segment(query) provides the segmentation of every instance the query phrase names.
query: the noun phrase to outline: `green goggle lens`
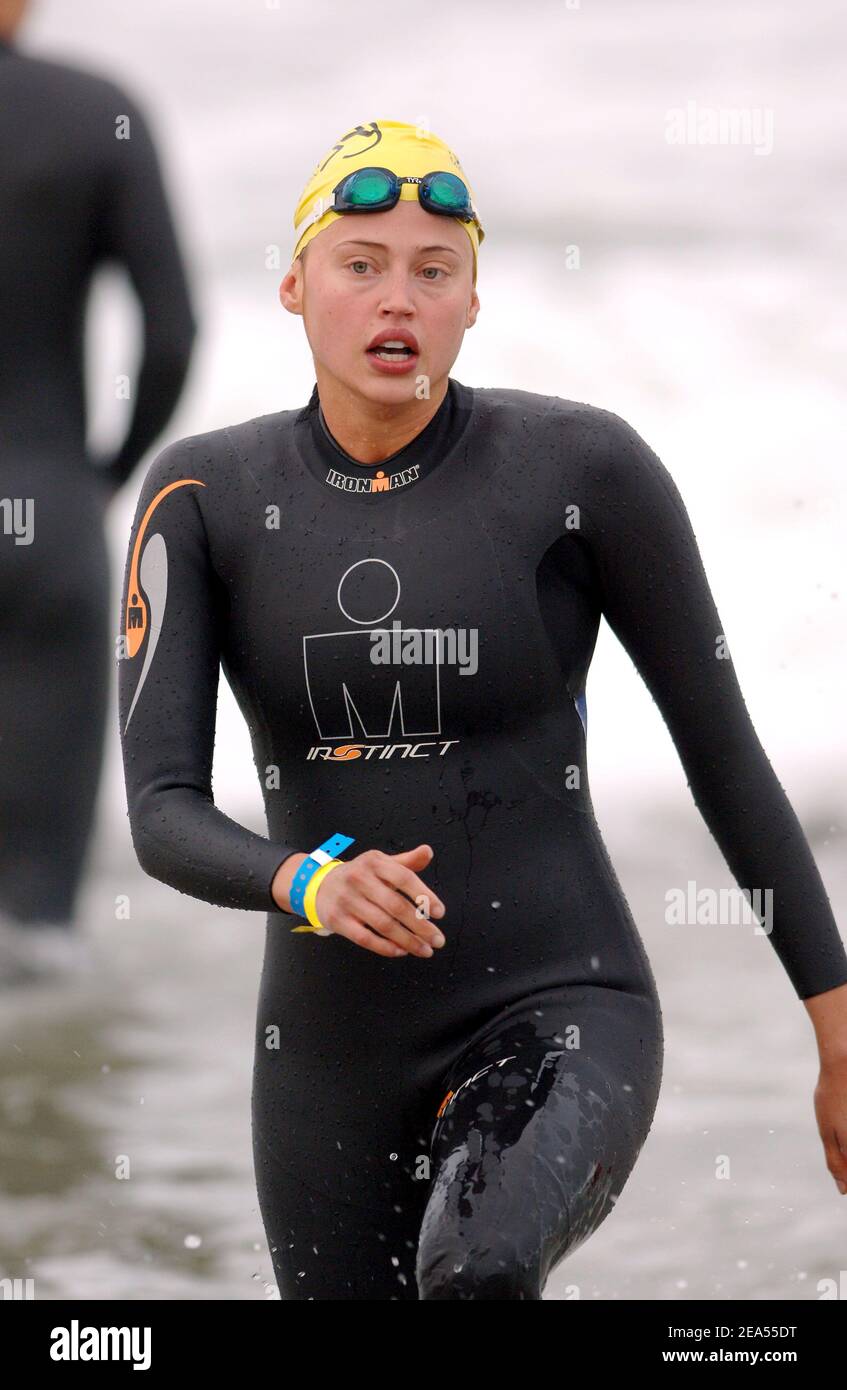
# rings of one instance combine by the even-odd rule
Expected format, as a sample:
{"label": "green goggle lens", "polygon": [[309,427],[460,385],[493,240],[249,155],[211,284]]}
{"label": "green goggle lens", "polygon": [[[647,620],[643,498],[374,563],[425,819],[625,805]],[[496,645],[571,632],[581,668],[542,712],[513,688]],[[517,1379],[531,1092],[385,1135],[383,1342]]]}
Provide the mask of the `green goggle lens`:
{"label": "green goggle lens", "polygon": [[392,192],[393,184],[382,172],[371,170],[363,170],[352,174],[345,186],[344,192],[346,200],[353,205],[365,207],[384,201]]}
{"label": "green goggle lens", "polygon": [[454,213],[465,210],[468,202],[466,189],[462,181],[452,174],[445,172],[436,175],[429,183],[427,191],[427,201],[445,211]]}

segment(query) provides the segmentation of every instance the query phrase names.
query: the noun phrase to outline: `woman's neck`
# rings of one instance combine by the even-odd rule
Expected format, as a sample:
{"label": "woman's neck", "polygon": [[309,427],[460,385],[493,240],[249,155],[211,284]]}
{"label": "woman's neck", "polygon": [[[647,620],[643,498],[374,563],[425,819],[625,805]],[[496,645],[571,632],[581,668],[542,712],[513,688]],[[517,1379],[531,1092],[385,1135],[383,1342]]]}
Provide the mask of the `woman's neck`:
{"label": "woman's neck", "polygon": [[378,465],[396,453],[423,431],[439,409],[447,392],[448,380],[446,376],[433,388],[429,397],[422,399],[415,397],[406,402],[389,404],[368,401],[331,378],[323,381],[319,372],[317,382],[320,405],[327,427],[335,440],[351,458],[364,465]]}

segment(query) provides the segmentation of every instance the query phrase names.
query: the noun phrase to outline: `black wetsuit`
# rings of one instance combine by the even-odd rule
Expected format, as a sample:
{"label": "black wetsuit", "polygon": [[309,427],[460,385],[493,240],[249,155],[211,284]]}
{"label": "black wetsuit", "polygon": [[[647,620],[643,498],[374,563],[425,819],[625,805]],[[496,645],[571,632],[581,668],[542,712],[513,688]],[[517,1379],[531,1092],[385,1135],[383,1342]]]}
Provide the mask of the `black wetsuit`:
{"label": "black wetsuit", "polygon": [[[847,958],[806,839],[750,723],[730,660],[716,657],[722,630],[683,503],[667,470],[624,420],[602,409],[518,390],[470,389],[452,379],[439,410],[419,437],[382,465],[388,488],[360,490],[378,471],[352,462],[326,433],[317,401],[180,441],[161,452],[145,478],[130,542],[122,620],[129,641],[119,669],[120,715],[131,831],[141,865],[153,876],[208,902],[269,912],[256,1028],[253,1115],[255,1168],[262,1213],[283,1297],[295,1299],[538,1298],[551,1265],[593,1231],[617,1199],[651,1126],[663,1066],[661,1013],[649,962],[595,822],[586,775],[585,682],[602,613],[632,656],[667,721],[698,805],[741,887],[774,886],[772,943],[801,998],[847,982]],[[390,854],[426,841],[436,852],[423,876],[444,900],[446,945],[430,958],[383,959],[341,937],[292,932],[301,919],[274,908],[269,885],[288,853],[311,850],[336,831],[356,838],[345,859],[375,846]],[[214,807],[210,782],[219,658],[248,724],[265,800],[270,838],[246,830]],[[409,644],[435,628],[446,634],[440,663],[375,664],[371,632],[397,623]]]}
{"label": "black wetsuit", "polygon": [[[114,635],[104,512],[107,498],[124,482],[169,418],[183,384],[195,330],[184,274],[155,152],[142,112],[120,87],[103,77],[24,52],[0,39],[0,602],[0,912],[17,922],[71,924],[93,818],[101,766]],[[132,378],[133,411],[128,431],[115,457],[97,461],[87,453],[83,362],[85,309],[92,272],[107,260],[121,264],[130,276],[144,315],[144,355]]]}

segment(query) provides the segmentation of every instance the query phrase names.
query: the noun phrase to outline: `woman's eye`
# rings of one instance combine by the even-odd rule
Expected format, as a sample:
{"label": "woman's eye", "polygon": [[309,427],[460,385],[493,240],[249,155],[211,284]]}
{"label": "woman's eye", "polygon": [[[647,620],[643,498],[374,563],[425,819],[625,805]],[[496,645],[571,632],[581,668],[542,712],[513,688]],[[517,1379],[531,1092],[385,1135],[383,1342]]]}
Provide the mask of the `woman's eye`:
{"label": "woman's eye", "polygon": [[[361,278],[361,273],[367,272],[371,267],[371,263],[366,260],[357,260],[348,263],[348,268]],[[440,276],[446,276],[447,272],[443,268],[434,266],[423,267],[424,276],[433,282]]]}

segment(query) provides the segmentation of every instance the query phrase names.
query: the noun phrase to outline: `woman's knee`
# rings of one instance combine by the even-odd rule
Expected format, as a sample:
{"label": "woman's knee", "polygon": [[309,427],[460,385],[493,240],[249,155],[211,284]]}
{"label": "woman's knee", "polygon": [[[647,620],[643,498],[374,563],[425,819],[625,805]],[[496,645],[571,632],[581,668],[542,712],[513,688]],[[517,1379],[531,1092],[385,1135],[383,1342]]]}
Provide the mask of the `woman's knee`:
{"label": "woman's knee", "polygon": [[539,1301],[542,1294],[539,1261],[536,1256],[524,1259],[515,1250],[510,1250],[497,1242],[484,1248],[455,1244],[437,1251],[419,1249],[416,1274],[420,1300],[464,1300]]}

